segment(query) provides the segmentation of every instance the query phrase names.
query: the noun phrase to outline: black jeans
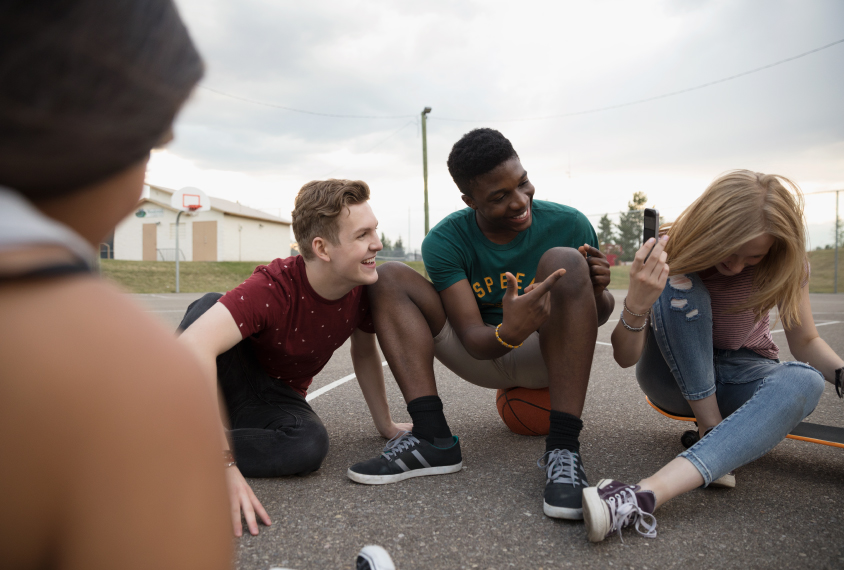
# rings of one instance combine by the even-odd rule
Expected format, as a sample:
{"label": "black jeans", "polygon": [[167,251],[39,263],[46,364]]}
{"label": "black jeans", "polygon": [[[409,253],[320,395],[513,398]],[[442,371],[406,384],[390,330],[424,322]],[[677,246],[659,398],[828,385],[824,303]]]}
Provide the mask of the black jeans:
{"label": "black jeans", "polygon": [[[307,474],[318,469],[328,452],[328,434],[321,420],[302,396],[283,382],[266,374],[256,358],[251,340],[245,339],[217,358],[217,376],[231,425],[228,435],[239,469],[244,476],[260,478]],[[208,293],[190,305],[179,327],[179,331],[186,329],[223,296],[218,293]]]}

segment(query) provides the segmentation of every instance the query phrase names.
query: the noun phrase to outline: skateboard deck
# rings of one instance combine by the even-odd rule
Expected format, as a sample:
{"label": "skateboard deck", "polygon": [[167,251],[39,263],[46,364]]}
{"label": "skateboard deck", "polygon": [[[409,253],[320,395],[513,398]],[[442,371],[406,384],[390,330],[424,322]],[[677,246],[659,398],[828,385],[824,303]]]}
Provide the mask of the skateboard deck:
{"label": "skateboard deck", "polygon": [[[810,423],[804,421],[797,425],[786,437],[789,439],[804,441],[840,448],[844,448],[844,428],[819,424]],[[696,418],[692,417],[675,415],[664,410],[653,403],[646,397],[647,403],[658,412],[667,417],[676,420],[694,422]]]}

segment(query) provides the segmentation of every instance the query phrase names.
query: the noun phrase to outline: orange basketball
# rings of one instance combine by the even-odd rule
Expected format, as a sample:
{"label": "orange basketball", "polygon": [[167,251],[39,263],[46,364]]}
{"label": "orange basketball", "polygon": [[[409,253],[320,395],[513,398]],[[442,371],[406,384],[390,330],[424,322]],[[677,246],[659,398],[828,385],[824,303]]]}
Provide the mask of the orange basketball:
{"label": "orange basketball", "polygon": [[548,435],[550,427],[550,396],[548,388],[540,389],[515,388],[499,389],[496,395],[496,401],[498,412],[505,424],[512,432],[522,435]]}

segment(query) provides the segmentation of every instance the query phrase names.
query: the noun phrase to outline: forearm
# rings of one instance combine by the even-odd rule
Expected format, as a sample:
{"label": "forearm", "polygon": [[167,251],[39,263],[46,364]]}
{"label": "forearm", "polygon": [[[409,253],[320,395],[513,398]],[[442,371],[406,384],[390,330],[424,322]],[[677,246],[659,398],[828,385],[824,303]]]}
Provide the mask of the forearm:
{"label": "forearm", "polygon": [[[649,324],[641,331],[631,331],[626,328],[623,323],[619,320],[611,336],[611,343],[613,347],[613,356],[617,363],[623,368],[627,368],[637,363],[643,351]],[[632,316],[625,313],[623,318],[631,328],[640,328],[645,322],[645,318]]]}
{"label": "forearm", "polygon": [[[513,350],[505,346],[496,338],[495,329],[485,325],[470,327],[460,335],[459,335],[466,351],[474,358],[478,360],[492,360],[502,356]],[[516,334],[512,333],[503,323],[499,330],[500,339],[514,346],[521,343],[516,342]]]}
{"label": "forearm", "polygon": [[387,400],[383,369],[378,352],[370,353],[366,351],[357,351],[353,350],[351,355],[354,369],[360,387],[376,428],[382,435],[386,434],[393,423]]}
{"label": "forearm", "polygon": [[600,295],[596,296],[596,306],[598,318],[598,326],[605,324],[609,319],[612,314],[615,307],[615,300],[612,294],[608,290],[604,289]]}
{"label": "forearm", "polygon": [[834,382],[835,374],[835,370],[844,366],[844,362],[829,346],[824,340],[819,337],[815,337],[798,346],[789,347],[796,360],[806,362],[821,372],[826,380],[830,382]]}

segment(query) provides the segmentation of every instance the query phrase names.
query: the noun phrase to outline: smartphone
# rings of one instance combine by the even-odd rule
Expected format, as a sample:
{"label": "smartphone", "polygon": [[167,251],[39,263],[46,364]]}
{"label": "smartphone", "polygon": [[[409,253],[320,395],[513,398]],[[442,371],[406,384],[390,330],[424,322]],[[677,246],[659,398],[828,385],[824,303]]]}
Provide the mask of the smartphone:
{"label": "smartphone", "polygon": [[[647,242],[648,239],[653,238],[657,238],[659,223],[659,213],[657,209],[653,208],[645,208],[644,212],[643,231],[643,243]],[[650,251],[645,259],[646,262],[650,254]],[[656,243],[654,245],[651,250],[655,247]]]}

